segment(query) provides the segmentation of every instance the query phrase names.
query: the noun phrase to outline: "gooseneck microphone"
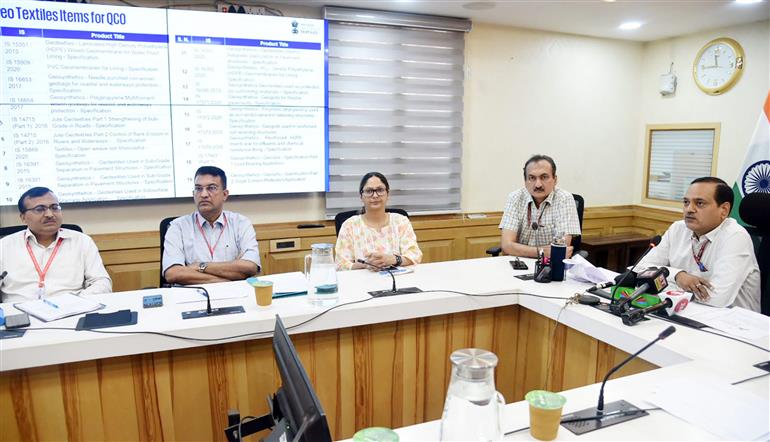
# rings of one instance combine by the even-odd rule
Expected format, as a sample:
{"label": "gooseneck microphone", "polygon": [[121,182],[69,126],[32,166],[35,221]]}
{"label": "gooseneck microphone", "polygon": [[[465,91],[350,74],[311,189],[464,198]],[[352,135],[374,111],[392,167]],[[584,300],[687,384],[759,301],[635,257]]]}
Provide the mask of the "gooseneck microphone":
{"label": "gooseneck microphone", "polygon": [[178,288],[195,289],[206,297],[206,310],[195,310],[182,312],[182,319],[189,319],[240,313],[245,313],[243,306],[232,306],[216,308],[211,308],[211,299],[208,290],[201,286],[186,286],[174,285],[173,287]]}
{"label": "gooseneck microphone", "polygon": [[633,270],[643,259],[649,252],[659,244],[662,239],[660,235],[657,235],[652,237],[648,247],[643,254],[639,257],[635,263],[624,272],[615,277],[613,281],[599,283],[586,290],[587,291],[592,293],[599,290],[616,285],[621,286],[636,286],[636,276]]}
{"label": "gooseneck microphone", "polygon": [[398,295],[404,294],[419,293],[423,291],[416,287],[410,287],[397,289],[395,277],[390,266],[386,267],[380,267],[368,262],[363,259],[356,259],[356,262],[378,269],[381,271],[385,271],[391,276],[393,284],[391,290],[385,290],[369,291],[368,293],[373,297],[378,297]]}
{"label": "gooseneck microphone", "polygon": [[675,332],[676,328],[672,325],[663,330],[655,339],[627,358],[608,372],[603,381],[600,390],[596,411],[596,415],[602,415],[604,411],[604,388],[606,383],[610,376],[616,372],[625,365],[644,351],[656,343],[666,338]]}
{"label": "gooseneck microphone", "polygon": [[609,378],[621,368],[651,346],[673,334],[676,330],[674,326],[670,326],[665,329],[652,341],[611,369],[604,378],[600,388],[597,406],[571,413],[562,417],[561,424],[574,434],[579,435],[647,415],[647,412],[623,400],[614,401],[604,405],[604,388]]}

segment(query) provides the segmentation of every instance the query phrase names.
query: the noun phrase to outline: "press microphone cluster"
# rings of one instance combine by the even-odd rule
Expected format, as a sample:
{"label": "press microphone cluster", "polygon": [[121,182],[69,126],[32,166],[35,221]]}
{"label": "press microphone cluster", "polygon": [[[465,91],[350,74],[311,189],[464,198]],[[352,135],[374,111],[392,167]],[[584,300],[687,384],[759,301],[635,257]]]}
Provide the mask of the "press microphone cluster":
{"label": "press microphone cluster", "polygon": [[657,294],[664,290],[668,285],[667,279],[669,272],[666,267],[655,268],[651,267],[636,275],[636,287],[631,295],[619,302],[613,302],[610,306],[610,311],[617,315],[621,315],[628,310],[631,303],[643,294]]}
{"label": "press microphone cluster", "polygon": [[662,238],[659,234],[650,239],[650,244],[643,254],[639,257],[635,263],[624,272],[617,276],[616,276],[614,280],[597,284],[586,291],[592,292],[616,285],[621,286],[636,286],[636,274],[633,270],[651,250],[655,248],[659,244]]}
{"label": "press microphone cluster", "polygon": [[410,287],[399,289],[397,289],[395,277],[392,271],[392,266],[383,267],[377,266],[362,259],[357,259],[356,262],[375,268],[381,271],[385,271],[392,277],[392,286],[391,290],[380,290],[367,292],[374,297],[378,297],[389,296],[422,292],[422,290],[416,287]]}
{"label": "press microphone cluster", "polygon": [[621,316],[622,320],[625,325],[634,325],[642,320],[646,315],[663,310],[665,310],[668,316],[673,316],[684,310],[689,304],[693,295],[692,293],[681,291],[668,291],[659,294],[661,301],[660,303],[644,308],[630,310],[622,313]]}

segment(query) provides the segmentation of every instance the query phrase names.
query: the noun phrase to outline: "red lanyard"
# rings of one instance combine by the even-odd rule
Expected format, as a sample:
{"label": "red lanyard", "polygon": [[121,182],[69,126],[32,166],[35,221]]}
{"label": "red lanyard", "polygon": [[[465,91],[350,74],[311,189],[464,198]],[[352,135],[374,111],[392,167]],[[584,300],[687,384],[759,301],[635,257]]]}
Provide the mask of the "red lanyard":
{"label": "red lanyard", "polygon": [[206,243],[208,249],[212,260],[214,259],[214,252],[219,243],[224,232],[227,227],[227,219],[225,214],[223,212],[224,223],[223,227],[216,242],[212,248],[206,236],[200,223],[198,222],[197,213],[196,214],[195,222],[203,238]]}
{"label": "red lanyard", "polygon": [[40,266],[36,258],[28,241],[27,240],[26,247],[29,255],[32,261],[39,278],[38,284],[38,288],[43,288],[45,285],[45,277],[64,239],[60,237],[57,242],[50,257],[47,262],[43,270],[41,270]]}
{"label": "red lanyard", "polygon": [[704,253],[705,247],[711,242],[708,240],[706,240],[701,247],[697,255],[695,252],[694,244],[691,244],[692,255],[701,272],[709,271],[702,262],[701,259]]}
{"label": "red lanyard", "polygon": [[[543,206],[542,210],[541,210],[537,220],[536,224],[531,222],[531,207],[533,203],[529,203],[528,206],[528,214],[527,223],[532,229],[533,230],[537,230],[541,225],[542,227],[541,220],[544,212],[545,206]],[[545,202],[541,203],[545,205]]]}

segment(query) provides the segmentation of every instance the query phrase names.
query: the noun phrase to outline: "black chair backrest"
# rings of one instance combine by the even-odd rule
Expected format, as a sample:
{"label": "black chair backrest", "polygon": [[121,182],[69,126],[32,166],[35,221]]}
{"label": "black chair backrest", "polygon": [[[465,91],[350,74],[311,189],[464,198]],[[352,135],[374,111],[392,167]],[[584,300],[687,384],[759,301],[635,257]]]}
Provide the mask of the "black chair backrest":
{"label": "black chair backrest", "polygon": [[160,268],[159,287],[164,287],[167,283],[163,275],[163,261],[164,247],[165,237],[168,229],[171,222],[177,218],[176,216],[172,217],[168,217],[164,219],[160,222],[159,228],[160,240],[160,262],[159,264]]}
{"label": "black chair backrest", "polygon": [[[579,224],[582,232],[583,224],[584,203],[584,199],[581,195],[573,194],[573,198],[574,198],[578,215],[579,220]],[[573,250],[579,250],[580,246],[582,242],[582,235],[577,235],[573,237],[571,244],[573,246]]]}
{"label": "black chair backrest", "polygon": [[[362,209],[355,209],[357,210],[352,210],[338,213],[335,217],[335,229],[336,235],[338,235],[342,225],[347,219],[351,217],[362,213]],[[409,217],[408,212],[404,210],[399,208],[392,208],[388,207],[385,212],[393,213],[397,213],[407,217]]]}
{"label": "black chair backrest", "polygon": [[[28,227],[25,225],[16,225],[14,226],[0,227],[0,238],[13,234],[26,229]],[[73,224],[62,224],[62,228],[76,231],[82,233],[83,231],[81,227],[77,225]]]}
{"label": "black chair backrest", "polygon": [[758,245],[755,251],[760,271],[760,290],[761,294],[760,305],[762,314],[770,316],[770,209],[770,193],[754,192],[745,196],[742,200],[739,207],[739,213],[744,222],[753,226],[747,228],[748,232],[759,240]]}

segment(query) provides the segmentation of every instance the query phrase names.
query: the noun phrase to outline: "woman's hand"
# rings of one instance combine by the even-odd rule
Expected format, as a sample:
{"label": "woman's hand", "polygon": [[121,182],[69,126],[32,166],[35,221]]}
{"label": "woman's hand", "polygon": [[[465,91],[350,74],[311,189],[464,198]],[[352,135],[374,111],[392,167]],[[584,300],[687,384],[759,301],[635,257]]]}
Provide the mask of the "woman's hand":
{"label": "woman's hand", "polygon": [[367,255],[366,259],[367,263],[376,268],[371,270],[379,270],[383,268],[395,265],[396,261],[395,255],[390,254],[386,254],[375,252]]}

